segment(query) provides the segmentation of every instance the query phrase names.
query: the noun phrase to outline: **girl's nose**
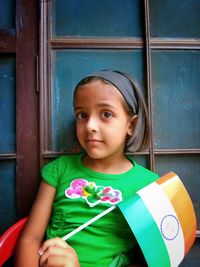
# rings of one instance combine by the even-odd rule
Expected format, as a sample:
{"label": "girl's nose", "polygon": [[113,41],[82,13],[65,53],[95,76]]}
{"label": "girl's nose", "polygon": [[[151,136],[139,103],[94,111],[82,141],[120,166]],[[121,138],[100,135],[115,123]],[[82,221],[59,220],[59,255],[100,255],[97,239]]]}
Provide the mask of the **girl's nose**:
{"label": "girl's nose", "polygon": [[97,119],[93,117],[89,117],[87,121],[86,128],[88,131],[92,132],[97,131],[98,127],[98,123]]}

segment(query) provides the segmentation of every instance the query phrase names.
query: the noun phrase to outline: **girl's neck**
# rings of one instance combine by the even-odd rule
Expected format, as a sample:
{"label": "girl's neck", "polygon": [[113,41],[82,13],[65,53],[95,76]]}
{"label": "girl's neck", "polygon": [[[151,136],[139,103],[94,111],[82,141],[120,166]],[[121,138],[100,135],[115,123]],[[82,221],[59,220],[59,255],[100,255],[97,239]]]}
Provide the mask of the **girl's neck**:
{"label": "girl's neck", "polygon": [[94,171],[109,174],[121,174],[126,172],[130,170],[133,166],[133,164],[129,161],[125,155],[120,156],[122,157],[116,158],[110,158],[96,159],[92,158],[87,155],[85,155],[83,159],[83,163],[85,167],[92,169]]}

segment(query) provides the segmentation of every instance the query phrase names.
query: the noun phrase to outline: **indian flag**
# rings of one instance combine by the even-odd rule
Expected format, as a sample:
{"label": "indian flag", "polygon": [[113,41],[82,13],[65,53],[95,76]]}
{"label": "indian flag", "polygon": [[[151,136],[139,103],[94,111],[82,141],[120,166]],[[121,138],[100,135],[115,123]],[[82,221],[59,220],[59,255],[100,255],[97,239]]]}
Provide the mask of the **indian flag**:
{"label": "indian flag", "polygon": [[156,267],[160,266],[165,267],[177,267],[189,250],[194,242],[196,234],[196,218],[191,199],[190,198],[184,186],[178,176],[174,173],[170,172],[156,181],[139,190],[133,197],[117,204],[126,219],[141,248],[147,263],[149,267]]}

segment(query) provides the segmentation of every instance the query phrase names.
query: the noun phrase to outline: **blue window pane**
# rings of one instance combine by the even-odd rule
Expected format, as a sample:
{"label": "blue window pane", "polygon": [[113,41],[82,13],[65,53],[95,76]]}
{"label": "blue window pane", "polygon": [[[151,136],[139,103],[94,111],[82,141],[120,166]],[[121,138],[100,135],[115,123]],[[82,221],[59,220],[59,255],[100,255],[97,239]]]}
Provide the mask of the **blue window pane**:
{"label": "blue window pane", "polygon": [[200,155],[167,155],[165,156],[156,156],[156,172],[161,175],[163,175],[171,171],[175,172],[179,177],[183,183],[191,198],[195,209],[198,223],[198,230],[200,227],[200,196],[199,192],[200,184],[200,180],[199,176],[200,170]]}
{"label": "blue window pane", "polygon": [[142,11],[142,2],[138,0],[128,0],[124,1],[118,0],[83,0],[58,0],[60,1],[54,0],[52,2],[52,24],[53,22],[52,28],[53,36],[110,36],[108,37],[117,36],[121,36],[138,37],[142,36],[142,21],[141,17]]}
{"label": "blue window pane", "polygon": [[199,254],[200,248],[200,239],[196,239],[194,244],[189,252],[183,260],[181,264],[180,263],[179,267],[195,267],[199,266],[200,260],[200,252]]}
{"label": "blue window pane", "polygon": [[154,139],[154,144],[156,148],[169,148],[173,149],[178,148],[200,148],[200,104],[199,106],[200,92],[199,88],[200,80],[199,72],[200,68],[200,51],[152,51],[152,65],[153,87],[153,107]]}
{"label": "blue window pane", "polygon": [[200,25],[200,1],[196,0],[189,0],[185,1],[181,0],[152,0],[154,1],[149,1],[150,5],[150,13],[151,35],[153,37],[172,37],[178,38],[176,37],[183,38],[200,38],[200,29],[199,31]]}
{"label": "blue window pane", "polygon": [[72,96],[75,85],[85,76],[95,71],[105,69],[117,69],[128,73],[135,77],[139,85],[143,85],[144,77],[144,64],[142,51],[131,51],[119,50],[115,51],[89,50],[67,50],[69,51],[60,50],[53,52],[53,57],[52,61],[54,64],[54,73],[52,73],[53,80],[52,81],[52,108],[51,106],[52,114],[52,145],[51,149],[54,151],[65,151],[69,150],[71,146],[74,146],[74,122],[72,106]]}
{"label": "blue window pane", "polygon": [[14,57],[10,56],[2,56],[1,54],[0,59],[0,153],[6,153],[15,152],[15,137],[16,133],[15,126],[15,61]]}
{"label": "blue window pane", "polygon": [[11,0],[7,0],[5,1],[1,1],[0,4],[0,29],[16,28],[15,27],[15,2],[17,1]]}
{"label": "blue window pane", "polygon": [[150,169],[149,162],[149,157],[145,155],[134,155],[133,158],[136,163],[139,164],[148,169]]}
{"label": "blue window pane", "polygon": [[2,234],[9,226],[13,224],[16,218],[16,208],[15,204],[16,200],[15,193],[15,161],[11,161],[3,160],[4,161],[0,161],[0,219],[0,234]]}

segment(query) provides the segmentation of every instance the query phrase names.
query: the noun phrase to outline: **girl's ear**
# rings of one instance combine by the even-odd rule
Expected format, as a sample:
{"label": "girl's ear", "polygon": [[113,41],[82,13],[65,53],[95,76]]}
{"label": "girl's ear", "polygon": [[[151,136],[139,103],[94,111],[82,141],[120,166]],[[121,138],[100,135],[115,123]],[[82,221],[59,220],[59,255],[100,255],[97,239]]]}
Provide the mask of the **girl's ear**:
{"label": "girl's ear", "polygon": [[137,115],[134,115],[130,118],[129,123],[127,133],[128,136],[132,136],[133,132],[135,128],[135,126],[137,122]]}

